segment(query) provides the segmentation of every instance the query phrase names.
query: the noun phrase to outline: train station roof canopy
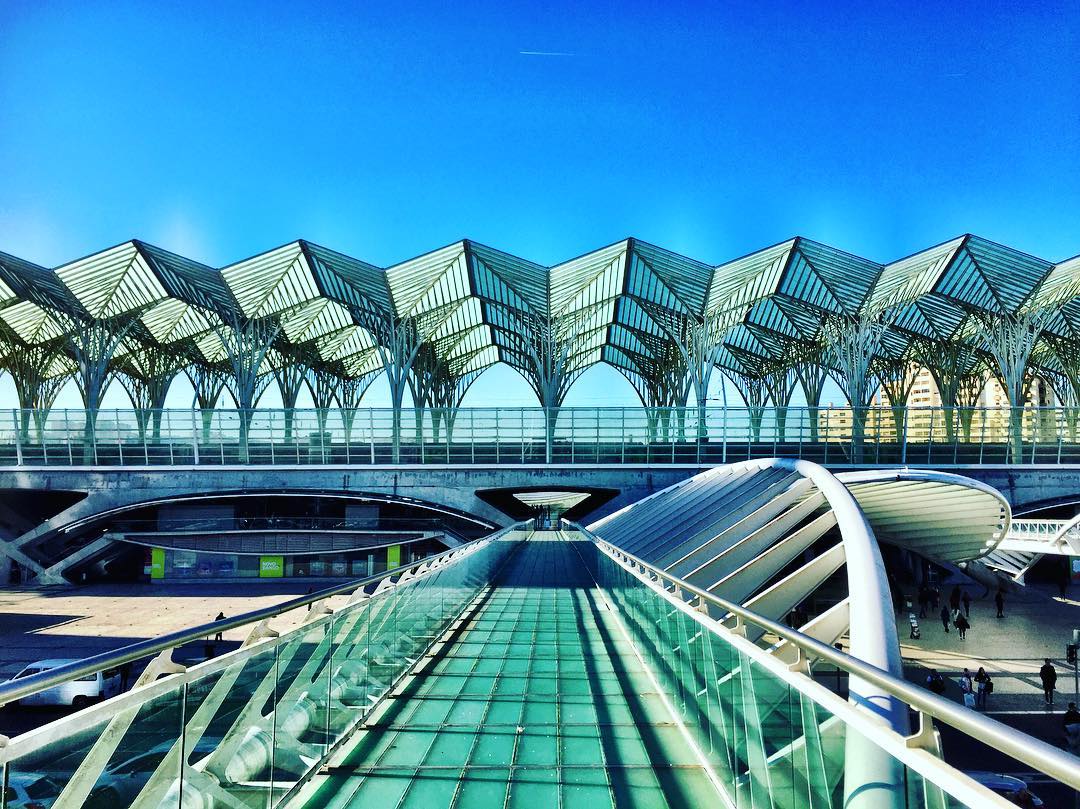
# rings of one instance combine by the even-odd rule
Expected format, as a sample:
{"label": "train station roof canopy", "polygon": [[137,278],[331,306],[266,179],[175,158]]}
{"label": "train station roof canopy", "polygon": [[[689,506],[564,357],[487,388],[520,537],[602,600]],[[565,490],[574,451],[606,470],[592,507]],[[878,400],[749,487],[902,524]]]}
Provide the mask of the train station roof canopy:
{"label": "train station roof canopy", "polygon": [[[0,332],[15,346],[59,341],[83,323],[114,323],[125,329],[124,351],[167,350],[209,365],[223,361],[222,331],[252,321],[272,321],[276,362],[328,368],[341,377],[371,376],[387,365],[389,344],[408,336],[412,359],[421,353],[455,380],[473,376],[500,360],[535,380],[556,366],[567,381],[599,361],[615,366],[641,390],[665,375],[685,375],[694,341],[710,341],[709,361],[727,371],[748,376],[791,361],[793,348],[819,346],[828,319],[885,318],[888,334],[877,350],[899,357],[913,341],[966,342],[976,353],[988,351],[972,319],[1014,318],[1037,309],[1047,314],[1039,323],[1049,340],[1075,341],[1080,333],[1080,256],[1056,264],[969,234],[884,265],[799,236],[719,265],[694,260],[632,237],[549,267],[465,239],[384,268],[300,239],[217,269],[134,239],[52,269],[0,252]],[[1060,351],[1034,354],[1052,372],[1061,372]]]}

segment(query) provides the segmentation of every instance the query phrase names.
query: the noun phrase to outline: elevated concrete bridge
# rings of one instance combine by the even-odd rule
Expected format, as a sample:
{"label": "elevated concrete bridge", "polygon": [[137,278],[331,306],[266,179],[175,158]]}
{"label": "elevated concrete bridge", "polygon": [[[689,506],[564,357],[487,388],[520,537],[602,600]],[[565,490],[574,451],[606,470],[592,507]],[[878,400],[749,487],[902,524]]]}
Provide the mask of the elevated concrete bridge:
{"label": "elevated concrete bridge", "polygon": [[[510,493],[524,489],[577,492],[602,492],[604,501],[588,518],[597,519],[696,474],[712,466],[688,464],[624,464],[398,465],[336,466],[332,465],[234,466],[27,467],[0,469],[0,515],[9,511],[0,552],[47,582],[60,583],[64,571],[101,549],[108,539],[96,539],[94,549],[82,543],[69,555],[49,559],[33,553],[34,547],[60,533],[88,527],[149,505],[194,502],[216,497],[302,493],[322,497],[372,497],[417,503],[499,525],[509,524],[513,517],[493,505],[492,492]],[[933,468],[963,474],[1000,491],[1018,516],[1052,506],[1080,503],[1080,465],[990,465],[977,467],[941,464]],[[61,509],[34,524],[16,515],[18,499],[27,491],[56,493]],[[836,472],[860,468],[849,464],[829,465]]]}
{"label": "elevated concrete bridge", "polygon": [[[872,409],[863,415],[865,431],[853,436],[850,410],[790,408],[709,408],[700,424],[689,419],[689,412],[615,408],[563,408],[550,441],[543,412],[533,408],[461,410],[452,433],[423,417],[405,441],[393,447],[376,411],[355,411],[347,429],[320,411],[258,411],[241,443],[236,421],[215,410],[209,422],[196,411],[163,411],[160,431],[136,430],[134,411],[103,412],[91,432],[77,412],[53,411],[47,424],[35,430],[13,413],[10,432],[0,431],[0,560],[13,560],[42,581],[62,581],[64,570],[87,559],[109,543],[100,534],[45,551],[44,544],[61,533],[93,531],[106,520],[155,504],[173,504],[240,495],[299,493],[322,497],[400,499],[498,526],[529,515],[514,492],[570,493],[578,501],[572,519],[597,519],[701,471],[728,463],[771,457],[805,459],[835,471],[900,467],[954,471],[1000,490],[1017,516],[1080,502],[1080,444],[1063,409],[1026,411],[1021,445],[1010,444],[1005,413],[979,411],[966,432],[934,408],[911,409],[898,421],[892,409]],[[26,509],[28,495],[50,502]]]}

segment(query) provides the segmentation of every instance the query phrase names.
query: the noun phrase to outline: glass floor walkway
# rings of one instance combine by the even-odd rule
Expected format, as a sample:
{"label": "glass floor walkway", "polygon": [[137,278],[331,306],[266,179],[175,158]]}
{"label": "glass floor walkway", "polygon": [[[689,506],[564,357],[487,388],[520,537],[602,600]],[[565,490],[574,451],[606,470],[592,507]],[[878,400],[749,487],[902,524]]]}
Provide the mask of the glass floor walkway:
{"label": "glass floor walkway", "polygon": [[466,612],[460,626],[424,660],[292,804],[308,807],[414,807],[418,809],[510,807],[537,809],[604,809],[608,807],[690,807],[722,804],[713,785],[578,556],[574,543],[552,533],[536,533],[512,555],[494,582]]}

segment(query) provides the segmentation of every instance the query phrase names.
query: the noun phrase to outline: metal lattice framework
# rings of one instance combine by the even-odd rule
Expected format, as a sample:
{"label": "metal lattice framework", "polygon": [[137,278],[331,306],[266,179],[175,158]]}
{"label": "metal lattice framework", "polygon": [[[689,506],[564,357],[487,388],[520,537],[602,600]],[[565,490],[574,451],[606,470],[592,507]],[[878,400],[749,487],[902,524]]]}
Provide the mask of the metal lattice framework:
{"label": "metal lattice framework", "polygon": [[250,412],[267,386],[277,382],[287,407],[307,384],[320,407],[353,407],[374,377],[387,375],[399,442],[405,389],[417,409],[438,408],[447,430],[467,388],[485,369],[502,361],[520,372],[554,420],[573,382],[594,363],[607,363],[626,375],[648,409],[687,405],[691,391],[702,407],[715,368],[733,380],[756,413],[771,402],[780,418],[797,381],[816,408],[825,378],[834,376],[856,408],[882,387],[894,409],[905,403],[912,366],[930,368],[947,408],[964,408],[974,383],[995,375],[1018,410],[1032,379],[1043,376],[1068,404],[1080,390],[1080,257],[1054,264],[969,234],[885,265],[799,237],[715,267],[631,238],[549,268],[469,241],[461,241],[384,269],[301,240],[217,269],[133,240],[50,270],[0,252],[0,355],[26,410],[47,410],[66,379],[77,379],[88,414],[88,437],[106,385],[118,378],[142,413],[159,408],[174,376],[184,372],[192,379],[199,408],[213,408],[226,388],[240,411]]}

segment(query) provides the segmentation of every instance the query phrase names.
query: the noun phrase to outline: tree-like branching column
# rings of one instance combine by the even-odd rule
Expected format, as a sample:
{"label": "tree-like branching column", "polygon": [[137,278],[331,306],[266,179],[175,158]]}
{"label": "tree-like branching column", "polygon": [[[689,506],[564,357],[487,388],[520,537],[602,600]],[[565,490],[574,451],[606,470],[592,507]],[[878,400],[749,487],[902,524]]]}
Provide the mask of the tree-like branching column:
{"label": "tree-like branching column", "polygon": [[194,391],[194,404],[199,409],[202,429],[202,439],[204,443],[209,443],[214,411],[231,371],[221,365],[208,363],[200,360],[189,359],[184,371],[191,383]]}
{"label": "tree-like branching column", "polygon": [[25,345],[9,335],[0,335],[2,350],[0,357],[0,368],[8,372],[14,384],[20,408],[19,428],[21,440],[28,441],[30,420],[32,415],[39,442],[44,440],[44,428],[48,415],[60,391],[71,377],[72,366],[64,350],[64,341],[60,339],[44,343]]}
{"label": "tree-like branching column", "polygon": [[436,444],[443,440],[442,433],[445,424],[445,441],[452,441],[452,433],[458,410],[468,389],[481,372],[476,369],[469,370],[478,351],[466,352],[457,356],[451,356],[452,349],[465,337],[461,332],[450,341],[428,342],[419,351],[410,372],[409,383],[416,413],[417,442],[423,441],[423,420],[426,411],[431,417],[432,439]]}
{"label": "tree-like branching column", "polygon": [[447,312],[452,303],[426,312],[400,315],[394,312],[369,310],[358,311],[362,324],[373,337],[389,385],[392,409],[392,458],[395,463],[400,462],[401,446],[401,425],[404,394],[408,386],[410,372],[418,354],[424,344],[445,319]]}
{"label": "tree-like branching column", "polygon": [[660,438],[670,440],[671,414],[676,413],[679,418],[679,439],[685,439],[685,411],[691,388],[684,355],[675,345],[665,340],[649,340],[639,334],[639,338],[648,346],[648,353],[634,356],[635,371],[623,371],[634,387],[646,411],[647,440],[651,442]]}
{"label": "tree-like branching column", "polygon": [[152,439],[156,441],[161,437],[162,412],[170,385],[187,360],[180,353],[152,346],[147,346],[125,355],[118,361],[115,375],[128,394],[134,407],[140,439],[145,441],[148,428],[152,425]]}
{"label": "tree-like branching column", "polygon": [[584,309],[564,314],[547,315],[531,312],[520,314],[521,328],[515,349],[520,356],[523,374],[535,393],[545,413],[545,456],[548,463],[552,458],[555,431],[559,410],[571,385],[584,369],[580,361],[589,343],[595,315],[601,303]]}
{"label": "tree-like branching column", "polygon": [[971,442],[972,424],[976,405],[987,380],[987,359],[981,352],[959,340],[940,341],[927,339],[921,339],[913,344],[914,355],[922,366],[928,369],[937,387],[944,411],[944,420],[947,441],[951,443],[956,440],[956,433],[958,422],[964,442]]}
{"label": "tree-like branching column", "polygon": [[277,382],[282,400],[284,424],[284,442],[292,441],[295,411],[297,402],[308,375],[309,366],[303,356],[296,352],[281,354],[274,352],[271,356],[271,364],[273,375]]}
{"label": "tree-like branching column", "polygon": [[67,348],[76,364],[75,379],[82,397],[86,414],[83,454],[84,464],[96,463],[95,429],[100,405],[114,369],[114,357],[117,349],[139,316],[137,310],[110,319],[86,318],[66,313],[58,314],[58,318],[63,324],[67,339]]}
{"label": "tree-like branching column", "polygon": [[307,382],[314,403],[324,463],[326,450],[330,443],[327,433],[327,423],[331,409],[338,403],[347,448],[350,440],[357,407],[362,396],[378,373],[372,372],[358,376],[353,375],[343,362],[336,361],[329,364],[311,365],[307,375]]}
{"label": "tree-like branching column", "polygon": [[1071,443],[1076,442],[1080,423],[1080,345],[1076,340],[1044,332],[1042,340],[1036,351],[1039,356],[1033,358],[1040,367],[1040,374],[1050,383],[1059,402],[1062,406]]}
{"label": "tree-like branching column", "polygon": [[836,381],[847,397],[852,410],[852,462],[861,463],[863,459],[863,449],[867,405],[876,389],[875,381],[872,373],[872,361],[878,354],[885,334],[892,320],[892,315],[888,310],[862,311],[855,316],[831,315],[822,320],[822,331],[829,363],[835,373]]}
{"label": "tree-like branching column", "polygon": [[906,356],[896,357],[878,356],[871,362],[871,374],[878,381],[888,400],[892,413],[894,425],[895,439],[899,446],[905,439],[905,431],[906,409],[911,392],[921,366]]}
{"label": "tree-like branching column", "polygon": [[789,351],[788,360],[791,364],[799,384],[803,390],[807,405],[807,415],[809,422],[809,440],[816,443],[819,439],[818,415],[824,386],[829,376],[830,369],[821,359],[827,354],[823,341],[793,345]]}
{"label": "tree-like branching column", "polygon": [[745,402],[748,413],[750,440],[755,443],[761,441],[761,427],[766,404],[769,396],[769,388],[766,380],[762,377],[730,370],[723,372],[731,379],[738,389]]}
{"label": "tree-like branching column", "polygon": [[975,331],[994,360],[996,373],[1009,399],[1010,404],[1009,427],[1010,460],[1016,464],[1021,460],[1023,441],[1023,413],[1029,387],[1035,376],[1035,368],[1031,361],[1033,351],[1055,310],[1049,309],[1029,309],[1013,314],[993,314],[982,312],[974,312],[971,319]]}
{"label": "tree-like branching column", "polygon": [[698,413],[697,438],[702,441],[707,437],[706,424],[706,406],[709,384],[721,352],[724,333],[735,321],[733,313],[714,310],[701,317],[685,313],[671,313],[658,319],[682,357],[690,385],[695,395]]}
{"label": "tree-like branching column", "polygon": [[[754,409],[758,407],[760,411],[756,418],[758,435],[766,401],[771,401],[774,410],[777,440],[785,441],[787,411],[788,403],[798,381],[797,371],[789,359],[765,357],[744,352],[738,352],[740,362],[746,369],[746,373],[732,376],[751,409],[751,424],[754,424]],[[759,391],[749,389],[762,386],[766,389],[763,397]]]}
{"label": "tree-like branching column", "polygon": [[239,420],[239,457],[241,464],[249,461],[249,437],[254,408],[262,394],[273,379],[273,375],[265,361],[280,331],[280,324],[273,318],[238,318],[221,324],[217,329],[231,373],[226,383],[236,402]]}
{"label": "tree-like branching column", "polygon": [[780,361],[770,362],[764,377],[775,412],[776,426],[778,438],[781,442],[786,441],[787,412],[790,400],[799,379],[797,370],[786,362]]}
{"label": "tree-like branching column", "polygon": [[372,373],[359,376],[342,376],[337,384],[336,398],[340,409],[347,447],[350,444],[356,416],[362,397],[378,374]]}
{"label": "tree-like branching column", "polygon": [[316,416],[321,442],[325,445],[324,437],[326,432],[329,413],[337,397],[337,389],[340,378],[331,367],[324,365],[315,365],[308,370],[306,378],[316,412]]}

